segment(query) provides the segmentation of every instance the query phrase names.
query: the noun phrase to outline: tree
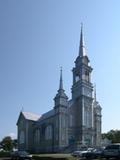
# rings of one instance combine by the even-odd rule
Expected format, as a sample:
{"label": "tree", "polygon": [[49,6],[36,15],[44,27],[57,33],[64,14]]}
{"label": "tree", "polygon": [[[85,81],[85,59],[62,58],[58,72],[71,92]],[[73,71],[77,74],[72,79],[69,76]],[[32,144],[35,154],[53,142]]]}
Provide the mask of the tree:
{"label": "tree", "polygon": [[1,146],[2,145],[4,150],[9,151],[11,151],[13,148],[13,141],[11,137],[9,136],[7,136],[3,138],[1,142]]}
{"label": "tree", "polygon": [[112,143],[120,143],[120,130],[110,130],[109,132],[105,133],[102,134],[102,137],[103,139],[106,138],[112,141]]}
{"label": "tree", "polygon": [[13,139],[13,148],[16,149],[17,149],[18,145],[18,143],[17,139]]}

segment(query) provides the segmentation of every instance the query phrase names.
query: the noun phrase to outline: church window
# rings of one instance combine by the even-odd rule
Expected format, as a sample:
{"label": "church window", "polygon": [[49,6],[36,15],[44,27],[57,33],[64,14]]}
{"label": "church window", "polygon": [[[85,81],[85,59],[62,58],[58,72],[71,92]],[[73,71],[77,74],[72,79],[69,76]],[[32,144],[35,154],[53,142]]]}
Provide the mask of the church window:
{"label": "church window", "polygon": [[50,125],[48,125],[45,130],[45,139],[48,140],[52,139],[52,126]]}
{"label": "church window", "polygon": [[100,126],[98,122],[97,127],[97,131],[100,132]]}
{"label": "church window", "polygon": [[86,145],[90,145],[91,143],[92,138],[89,134],[85,136],[85,140],[84,140]]}
{"label": "church window", "polygon": [[85,80],[88,81],[89,81],[89,72],[87,71],[85,71]]}
{"label": "church window", "polygon": [[34,142],[36,145],[39,144],[40,138],[40,130],[38,129],[36,129],[34,135]]}
{"label": "church window", "polygon": [[87,126],[89,129],[89,124],[90,118],[89,120],[90,114],[89,116],[89,111],[87,111]]}
{"label": "church window", "polygon": [[58,119],[56,119],[55,122],[55,127],[58,128]]}
{"label": "church window", "polygon": [[24,131],[21,131],[20,134],[20,144],[23,144],[25,141],[25,135]]}
{"label": "church window", "polygon": [[89,109],[85,110],[84,116],[85,126],[88,128],[92,127],[92,118],[91,120],[92,116],[91,118],[91,113]]}
{"label": "church window", "polygon": [[74,126],[73,125],[73,115],[70,115],[69,119],[70,127]]}
{"label": "church window", "polygon": [[57,141],[58,139],[58,132],[57,131],[55,136]]}
{"label": "church window", "polygon": [[80,78],[78,74],[77,76],[76,74],[75,81],[78,82]]}
{"label": "church window", "polygon": [[69,139],[68,142],[69,140],[69,144],[74,144],[75,140],[75,138],[72,134],[70,137],[69,135]]}
{"label": "church window", "polygon": [[65,127],[66,125],[66,121],[65,117],[63,117],[62,122],[62,126]]}
{"label": "church window", "polygon": [[62,135],[62,141],[66,140],[65,139],[65,135],[63,130]]}
{"label": "church window", "polygon": [[88,76],[89,75],[88,71],[85,71],[85,75]]}
{"label": "church window", "polygon": [[97,126],[97,131],[100,132],[101,131],[101,127],[100,123],[101,125],[100,118],[101,117],[98,117],[97,121],[97,125],[96,128]]}
{"label": "church window", "polygon": [[87,127],[87,111],[85,111],[84,116],[85,127],[86,125]]}

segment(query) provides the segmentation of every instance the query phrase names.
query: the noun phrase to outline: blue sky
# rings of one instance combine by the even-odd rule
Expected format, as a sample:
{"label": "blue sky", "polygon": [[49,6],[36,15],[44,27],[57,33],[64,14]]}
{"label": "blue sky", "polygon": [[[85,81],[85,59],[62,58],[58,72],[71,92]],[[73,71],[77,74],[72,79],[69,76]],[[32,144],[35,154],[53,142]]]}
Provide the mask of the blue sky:
{"label": "blue sky", "polygon": [[57,91],[59,84],[59,75],[60,65],[63,69],[64,88],[67,94],[71,99],[72,72],[71,71],[74,65],[74,61],[78,54],[80,34],[80,25],[83,21],[86,48],[91,64],[94,69],[92,75],[92,82],[96,83],[97,93],[97,98],[103,108],[102,113],[103,114],[102,121],[102,131],[106,132],[112,129],[120,129],[119,119],[120,107],[120,84],[119,86],[120,78],[120,16],[120,1],[118,0],[42,0],[0,0],[0,139],[8,135],[13,135],[17,133],[16,123],[20,112],[22,108],[26,111],[41,114],[53,108],[54,104],[53,99]]}

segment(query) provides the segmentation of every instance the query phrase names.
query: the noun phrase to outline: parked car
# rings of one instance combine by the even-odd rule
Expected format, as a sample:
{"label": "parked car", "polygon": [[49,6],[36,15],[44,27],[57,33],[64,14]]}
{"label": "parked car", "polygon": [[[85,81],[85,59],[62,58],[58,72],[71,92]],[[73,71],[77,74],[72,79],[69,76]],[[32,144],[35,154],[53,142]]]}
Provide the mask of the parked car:
{"label": "parked car", "polygon": [[88,159],[93,159],[102,158],[103,156],[103,150],[105,149],[101,148],[96,148],[98,149],[95,149],[90,152],[83,153],[82,157]]}
{"label": "parked car", "polygon": [[81,152],[82,151],[74,151],[74,153],[73,151],[71,155],[75,157],[79,157]]}
{"label": "parked car", "polygon": [[0,152],[3,151],[5,150],[2,148],[0,148]]}
{"label": "parked car", "polygon": [[75,157],[83,157],[83,154],[87,153],[92,152],[93,148],[82,148],[82,149],[78,151],[74,151],[71,155]]}
{"label": "parked car", "polygon": [[114,144],[108,145],[103,152],[103,157],[107,159],[114,158],[120,159],[120,143],[116,143]]}
{"label": "parked car", "polygon": [[17,159],[22,160],[26,160],[24,159],[32,160],[32,155],[31,155],[25,151],[15,151],[11,153],[11,159],[14,160],[16,159],[19,160]]}

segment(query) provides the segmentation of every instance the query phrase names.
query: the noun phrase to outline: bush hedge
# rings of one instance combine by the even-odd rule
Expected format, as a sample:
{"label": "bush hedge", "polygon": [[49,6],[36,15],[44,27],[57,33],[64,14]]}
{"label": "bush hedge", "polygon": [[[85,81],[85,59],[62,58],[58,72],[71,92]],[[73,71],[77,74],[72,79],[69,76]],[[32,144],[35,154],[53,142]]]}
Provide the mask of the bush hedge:
{"label": "bush hedge", "polygon": [[0,153],[0,157],[10,157],[10,152],[5,151],[1,151]]}

